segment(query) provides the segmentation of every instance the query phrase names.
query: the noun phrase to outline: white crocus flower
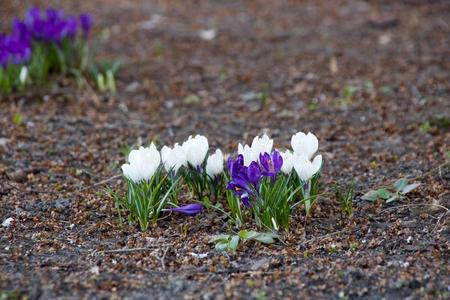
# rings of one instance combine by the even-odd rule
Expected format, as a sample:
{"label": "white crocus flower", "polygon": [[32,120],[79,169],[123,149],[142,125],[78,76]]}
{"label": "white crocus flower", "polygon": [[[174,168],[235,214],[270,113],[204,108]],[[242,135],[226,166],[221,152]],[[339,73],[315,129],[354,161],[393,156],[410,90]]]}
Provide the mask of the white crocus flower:
{"label": "white crocus flower", "polygon": [[258,158],[259,158],[259,154],[264,153],[269,153],[269,155],[272,151],[273,144],[273,140],[269,138],[268,134],[264,134],[261,138],[257,136],[253,139],[251,146],[252,151],[254,155]]}
{"label": "white crocus flower", "polygon": [[208,141],[206,137],[201,135],[196,135],[193,139],[191,135],[182,145],[182,147],[186,155],[187,162],[193,166],[196,167],[200,166],[204,161],[208,151],[209,147]]}
{"label": "white crocus flower", "polygon": [[177,143],[176,143],[173,148],[167,147],[169,146],[164,146],[161,150],[161,156],[164,167],[167,172],[173,171],[175,175],[181,167],[187,165],[187,162],[186,155],[182,147],[182,146]]}
{"label": "white crocus flower", "polygon": [[294,154],[293,162],[293,166],[299,177],[302,181],[306,182],[310,180],[320,169],[322,164],[322,155],[317,155],[311,163],[311,161],[306,155],[302,154]]}
{"label": "white crocus flower", "polygon": [[219,174],[222,173],[223,169],[224,160],[222,151],[219,149],[217,149],[216,152],[208,157],[206,165],[206,172],[210,177],[214,177]]}
{"label": "white crocus flower", "polygon": [[128,159],[129,163],[122,165],[122,170],[124,175],[136,183],[142,180],[150,180],[158,168],[160,164],[161,160],[160,154],[153,142],[149,147],[145,148],[141,146],[138,150],[132,150],[129,155]]}
{"label": "white crocus flower", "polygon": [[293,150],[296,155],[302,155],[306,156],[309,160],[312,159],[313,155],[317,152],[319,144],[316,136],[310,132],[307,134],[302,133],[304,132],[299,132],[292,136],[291,141],[291,145]]}
{"label": "white crocus flower", "polygon": [[291,151],[287,150],[283,152],[280,151],[280,154],[283,160],[283,165],[282,163],[281,171],[286,174],[290,174],[293,168],[293,155]]}

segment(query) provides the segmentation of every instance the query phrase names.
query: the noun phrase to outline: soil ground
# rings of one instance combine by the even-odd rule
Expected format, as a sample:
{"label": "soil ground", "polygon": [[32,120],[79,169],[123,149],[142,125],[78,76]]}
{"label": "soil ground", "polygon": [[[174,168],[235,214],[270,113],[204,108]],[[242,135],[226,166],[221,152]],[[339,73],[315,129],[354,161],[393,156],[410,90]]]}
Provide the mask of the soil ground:
{"label": "soil ground", "polygon": [[[274,299],[289,298],[310,299],[450,299],[450,283],[448,209],[450,205],[450,168],[444,164],[450,160],[450,3],[446,1],[340,1],[128,1],[94,0],[90,1],[43,1],[75,13],[85,11],[95,15],[95,28],[91,43],[101,59],[121,61],[117,96],[108,96],[87,88],[78,88],[73,80],[57,78],[50,84],[7,96],[0,104],[0,221],[12,216],[15,220],[9,228],[0,227],[0,298],[63,299],[93,298],[172,299],[182,298],[229,299]],[[255,135],[268,131],[280,148],[289,146],[290,136],[298,130],[314,132],[320,139],[320,151],[324,157],[322,189],[332,191],[332,184],[356,182],[353,218],[343,216],[334,196],[321,197],[306,228],[302,209],[295,211],[290,229],[281,233],[284,243],[267,246],[252,243],[242,244],[235,254],[221,255],[207,241],[212,235],[229,231],[231,227],[221,215],[211,212],[192,218],[171,215],[143,234],[137,228],[120,226],[111,201],[96,183],[119,174],[125,146],[157,140],[160,145],[182,141],[195,132],[207,135],[212,148],[219,147],[230,153],[236,150],[238,141],[247,143]],[[390,183],[405,175],[416,177],[421,187],[394,203],[369,203],[361,200],[362,191]],[[0,30],[6,30],[11,19],[39,1],[3,1],[0,10]],[[202,40],[198,31],[211,28],[218,30],[215,39]],[[123,181],[118,179],[107,182],[112,188],[123,188]],[[146,248],[142,251],[110,252],[122,248]],[[206,258],[196,258],[193,254],[208,253]]]}

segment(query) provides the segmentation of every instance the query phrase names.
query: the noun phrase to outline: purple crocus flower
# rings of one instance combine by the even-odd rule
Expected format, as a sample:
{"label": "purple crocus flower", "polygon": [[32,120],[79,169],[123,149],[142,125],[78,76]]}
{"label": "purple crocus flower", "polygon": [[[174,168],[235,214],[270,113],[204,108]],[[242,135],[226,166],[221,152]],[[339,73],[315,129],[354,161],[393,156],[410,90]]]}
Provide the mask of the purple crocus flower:
{"label": "purple crocus flower", "polygon": [[227,185],[227,190],[232,190],[235,195],[240,197],[241,200],[246,207],[250,207],[250,197],[258,193],[261,176],[261,171],[259,166],[257,162],[252,162],[248,167],[244,166],[244,160],[243,155],[239,155],[234,162],[231,157],[227,162],[227,164],[231,178]]}
{"label": "purple crocus flower", "polygon": [[45,13],[35,6],[27,12],[25,18],[25,23],[34,38],[48,42],[60,43],[62,40],[67,38],[72,39],[76,36],[77,30],[77,21],[75,17],[65,17],[63,11],[50,8],[46,8]]}
{"label": "purple crocus flower", "polygon": [[84,14],[84,13],[79,15],[79,18],[84,37],[87,38],[91,29],[92,25],[92,17],[88,14]]}
{"label": "purple crocus flower", "polygon": [[16,64],[21,64],[27,61],[31,56],[31,51],[30,34],[27,29],[25,24],[17,19],[15,19],[13,23],[13,30],[11,34],[7,35],[0,35],[0,65],[5,68],[9,63]]}
{"label": "purple crocus flower", "polygon": [[66,28],[67,36],[72,39],[74,38],[77,32],[77,21],[75,17],[71,16],[67,18],[65,26]]}
{"label": "purple crocus flower", "polygon": [[21,21],[17,18],[15,18],[13,22],[12,31],[12,36],[20,41],[29,42],[31,38],[31,33],[28,29],[26,23],[25,23]]}
{"label": "purple crocus flower", "polygon": [[204,208],[202,204],[198,203],[192,203],[194,204],[189,204],[179,207],[168,209],[166,210],[169,211],[173,211],[187,215],[192,216],[193,216],[202,212]]}
{"label": "purple crocus flower", "polygon": [[259,186],[261,178],[261,174],[262,175],[260,167],[257,162],[252,162],[247,168],[247,180],[254,186],[256,190],[259,190]]}
{"label": "purple crocus flower", "polygon": [[283,160],[279,152],[275,150],[275,151],[272,152],[272,156],[268,153],[260,154],[259,161],[260,159],[260,164],[262,173],[264,176],[271,177],[273,181],[275,180],[277,175],[280,171],[283,164]]}
{"label": "purple crocus flower", "polygon": [[26,41],[17,40],[12,38],[9,42],[9,49],[10,61],[14,64],[20,64],[26,62],[31,56],[31,49],[29,43]]}

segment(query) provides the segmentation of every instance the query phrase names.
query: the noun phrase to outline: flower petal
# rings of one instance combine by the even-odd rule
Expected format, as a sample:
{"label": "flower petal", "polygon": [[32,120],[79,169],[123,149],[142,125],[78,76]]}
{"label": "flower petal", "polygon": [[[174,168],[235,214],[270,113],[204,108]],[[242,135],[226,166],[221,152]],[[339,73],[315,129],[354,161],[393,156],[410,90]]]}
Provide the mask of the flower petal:
{"label": "flower petal", "polygon": [[322,155],[317,155],[314,159],[312,163],[313,169],[314,174],[316,174],[320,169],[322,165]]}

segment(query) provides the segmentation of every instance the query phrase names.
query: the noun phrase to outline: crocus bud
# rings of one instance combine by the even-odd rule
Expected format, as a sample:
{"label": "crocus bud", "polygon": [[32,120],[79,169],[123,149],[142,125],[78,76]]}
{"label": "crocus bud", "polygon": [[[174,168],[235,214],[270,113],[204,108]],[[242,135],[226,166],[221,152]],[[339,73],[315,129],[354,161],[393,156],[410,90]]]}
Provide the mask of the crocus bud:
{"label": "crocus bud", "polygon": [[204,208],[202,204],[198,203],[194,203],[192,204],[188,204],[183,206],[170,209],[167,209],[167,211],[173,211],[187,215],[192,216],[202,212]]}
{"label": "crocus bud", "polygon": [[281,167],[281,171],[285,174],[290,174],[293,168],[293,153],[288,150],[287,150],[283,152],[280,152],[280,154],[283,160],[283,163]]}
{"label": "crocus bud", "polygon": [[251,162],[256,160],[258,158],[254,154],[251,147],[248,145],[247,144],[243,146],[243,145],[239,143],[238,146],[238,154],[243,156],[244,166],[248,166],[252,163]]}
{"label": "crocus bud", "polygon": [[177,143],[176,143],[173,148],[172,148],[165,146],[161,149],[161,156],[164,167],[167,172],[173,171],[175,175],[178,171],[180,167],[188,165],[187,164],[186,155],[182,147]]}
{"label": "crocus bud", "polygon": [[193,139],[191,135],[182,145],[182,147],[186,155],[187,162],[191,165],[196,168],[202,164],[207,154],[209,147],[208,141],[206,137],[201,135],[196,135]]}
{"label": "crocus bud", "polygon": [[293,150],[296,155],[302,155],[306,156],[309,161],[317,151],[319,145],[317,137],[313,134],[309,132],[308,134],[304,134],[303,132],[299,132],[292,136],[291,141],[291,145]]}
{"label": "crocus bud", "polygon": [[300,155],[296,155],[294,156],[293,165],[295,170],[302,181],[307,181],[311,179],[320,169],[322,164],[322,155],[317,155],[311,163],[310,159],[305,155],[301,154]]}
{"label": "crocus bud", "polygon": [[252,151],[255,159],[256,160],[258,159],[260,154],[268,153],[272,153],[273,141],[273,139],[270,139],[268,135],[264,134],[261,138],[257,136],[253,139],[251,146]]}
{"label": "crocus bud", "polygon": [[224,163],[223,154],[220,149],[217,149],[216,152],[208,157],[206,165],[206,172],[210,177],[214,177],[219,174],[223,172],[223,165]]}
{"label": "crocus bud", "polygon": [[129,163],[122,165],[122,170],[125,176],[131,180],[136,183],[142,180],[150,180],[158,168],[160,164],[161,160],[160,154],[153,142],[149,147],[145,148],[141,146],[138,150],[132,150],[129,155],[128,159]]}

